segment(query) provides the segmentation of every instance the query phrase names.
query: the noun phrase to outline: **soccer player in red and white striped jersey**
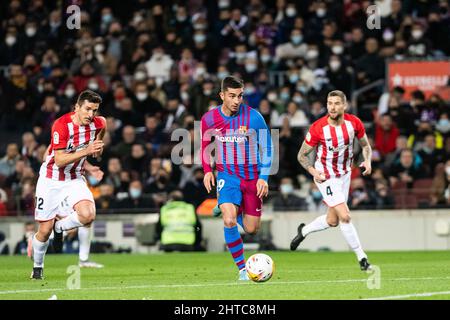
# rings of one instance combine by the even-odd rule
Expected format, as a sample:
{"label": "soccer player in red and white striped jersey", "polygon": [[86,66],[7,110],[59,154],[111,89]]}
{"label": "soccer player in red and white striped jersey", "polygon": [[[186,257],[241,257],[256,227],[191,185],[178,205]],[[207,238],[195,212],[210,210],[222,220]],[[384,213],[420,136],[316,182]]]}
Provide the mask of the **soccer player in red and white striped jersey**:
{"label": "soccer player in red and white striped jersey", "polygon": [[[346,240],[355,253],[359,262],[361,270],[367,270],[371,267],[363,250],[356,229],[352,223],[347,202],[350,184],[351,168],[353,157],[353,144],[356,137],[360,143],[364,160],[361,165],[364,169],[363,176],[371,175],[371,157],[372,151],[363,125],[360,119],[353,115],[344,113],[347,107],[346,95],[341,91],[335,90],[329,93],[327,99],[328,114],[314,122],[309,130],[298,154],[298,159],[300,163],[313,177],[316,184],[322,195],[323,200],[328,207],[327,214],[320,216],[307,225],[301,223],[298,228],[298,233],[291,243],[291,250],[295,250],[308,234],[339,225]],[[315,163],[311,163],[308,156],[314,149],[317,153]]]}
{"label": "soccer player in red and white striped jersey", "polygon": [[[39,228],[32,240],[32,248],[34,265],[31,279],[43,279],[44,257],[48,247],[50,234],[54,231],[54,241],[62,242],[62,232],[84,226],[88,226],[94,221],[96,211],[93,197],[82,176],[87,156],[98,156],[102,153],[104,145],[102,139],[106,129],[106,120],[102,117],[96,116],[100,104],[102,100],[98,94],[87,89],[79,95],[73,112],[67,113],[55,121],[52,128],[52,140],[45,160],[41,167],[36,189],[35,218],[39,223]],[[73,209],[73,213],[55,222],[56,215],[62,215],[64,206]]]}

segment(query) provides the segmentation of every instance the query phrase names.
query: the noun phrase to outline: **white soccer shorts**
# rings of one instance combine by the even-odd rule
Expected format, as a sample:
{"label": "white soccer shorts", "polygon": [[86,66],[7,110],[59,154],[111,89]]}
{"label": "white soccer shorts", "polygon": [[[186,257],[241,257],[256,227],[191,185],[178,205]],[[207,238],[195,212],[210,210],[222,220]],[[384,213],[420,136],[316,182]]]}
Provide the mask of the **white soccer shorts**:
{"label": "white soccer shorts", "polygon": [[77,203],[83,200],[87,200],[95,203],[93,196],[84,179],[79,179],[64,181],[57,181],[41,176],[40,176],[38,180],[36,188],[35,209],[35,220],[40,221],[48,221],[54,219],[56,215],[65,216],[69,214]]}
{"label": "white soccer shorts", "polygon": [[338,178],[331,178],[321,183],[318,183],[314,181],[321,193],[323,198],[323,200],[328,207],[334,207],[342,203],[346,203],[348,199],[351,177],[351,171],[342,176]]}

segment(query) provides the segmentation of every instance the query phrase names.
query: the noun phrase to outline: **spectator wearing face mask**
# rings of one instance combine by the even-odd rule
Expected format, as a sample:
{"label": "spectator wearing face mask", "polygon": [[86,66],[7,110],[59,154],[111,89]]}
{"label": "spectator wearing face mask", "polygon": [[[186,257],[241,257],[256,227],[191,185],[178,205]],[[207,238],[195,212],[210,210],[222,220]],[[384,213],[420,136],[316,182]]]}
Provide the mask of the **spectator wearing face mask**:
{"label": "spectator wearing face mask", "polygon": [[274,198],[273,203],[273,211],[290,211],[307,210],[307,206],[305,200],[305,199],[299,197],[294,194],[294,190],[293,183],[292,179],[290,177],[286,177],[281,179],[280,186],[280,194]]}
{"label": "spectator wearing face mask", "polygon": [[435,169],[436,165],[441,162],[445,162],[445,154],[443,149],[436,149],[436,139],[433,134],[429,134],[425,136],[424,141],[421,148],[418,150],[418,154],[422,159],[424,167],[428,176],[433,176]]}
{"label": "spectator wearing face mask", "polygon": [[151,195],[143,193],[143,187],[141,181],[135,180],[130,182],[128,193],[128,197],[120,201],[119,206],[124,209],[155,209],[156,206],[151,197]]}
{"label": "spectator wearing face mask", "polygon": [[276,47],[275,54],[276,60],[278,61],[286,59],[291,59],[304,57],[306,54],[308,46],[303,40],[303,32],[299,29],[293,29],[291,32],[290,41],[279,45]]}
{"label": "spectator wearing face mask", "polygon": [[329,80],[330,89],[334,90],[338,89],[344,92],[347,96],[351,96],[352,82],[352,75],[343,63],[341,57],[334,54],[330,56],[328,64],[326,68],[327,71],[326,76]]}
{"label": "spectator wearing face mask", "polygon": [[412,27],[410,36],[409,40],[407,44],[407,48],[406,52],[408,57],[424,57],[430,54],[431,47],[431,43],[428,39],[424,37],[424,28],[420,23],[415,23]]}
{"label": "spectator wearing face mask", "polygon": [[196,208],[209,196],[203,184],[204,173],[202,168],[196,167],[193,171],[193,175],[191,180],[187,181],[182,190],[184,197],[186,201],[192,204]]}

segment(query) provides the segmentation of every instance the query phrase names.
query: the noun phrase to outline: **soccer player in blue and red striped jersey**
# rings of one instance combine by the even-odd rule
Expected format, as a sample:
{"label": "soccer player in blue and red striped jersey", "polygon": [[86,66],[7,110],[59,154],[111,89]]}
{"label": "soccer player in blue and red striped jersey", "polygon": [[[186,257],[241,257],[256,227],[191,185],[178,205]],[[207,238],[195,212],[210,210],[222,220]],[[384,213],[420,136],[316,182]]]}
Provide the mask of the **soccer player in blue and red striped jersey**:
{"label": "soccer player in blue and red striped jersey", "polygon": [[207,112],[201,119],[201,132],[202,136],[201,153],[202,164],[205,173],[204,184],[208,192],[216,185],[212,167],[212,154],[214,150],[217,175],[217,192],[218,202],[224,223],[224,231],[225,241],[239,271],[239,280],[248,280],[245,268],[245,262],[243,244],[237,225],[240,224],[244,231],[250,234],[256,234],[260,227],[260,221],[262,210],[262,198],[268,195],[268,177],[270,172],[272,157],[272,144],[270,132],[262,116],[257,110],[243,104],[244,83],[236,77],[229,76],[222,80],[220,96],[223,101],[223,104]]}

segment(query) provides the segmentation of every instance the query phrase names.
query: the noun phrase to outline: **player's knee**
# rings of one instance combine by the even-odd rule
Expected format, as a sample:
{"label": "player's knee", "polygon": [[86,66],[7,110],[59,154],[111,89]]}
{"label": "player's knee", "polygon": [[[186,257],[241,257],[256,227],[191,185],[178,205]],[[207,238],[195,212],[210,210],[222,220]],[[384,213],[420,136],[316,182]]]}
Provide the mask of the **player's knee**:
{"label": "player's knee", "polygon": [[345,215],[341,216],[340,221],[340,222],[345,223],[349,223],[351,222],[351,218],[350,215],[346,214],[348,215]]}
{"label": "player's knee", "polygon": [[253,235],[257,234],[258,230],[259,232],[259,227],[257,226],[245,226],[245,230],[248,234]]}
{"label": "player's knee", "polygon": [[328,218],[327,219],[327,224],[331,227],[336,227],[340,224],[339,223],[338,219]]}
{"label": "player's knee", "polygon": [[224,224],[224,226],[228,228],[231,228],[237,225],[237,221],[236,218],[230,217],[225,217],[223,218]]}
{"label": "player's knee", "polygon": [[96,208],[85,208],[83,209],[76,213],[78,213],[80,222],[84,224],[82,225],[90,225],[95,219],[96,214],[95,209]]}
{"label": "player's knee", "polygon": [[52,228],[39,228],[39,229],[36,235],[37,239],[42,242],[46,242],[50,237],[51,234],[53,230]]}

